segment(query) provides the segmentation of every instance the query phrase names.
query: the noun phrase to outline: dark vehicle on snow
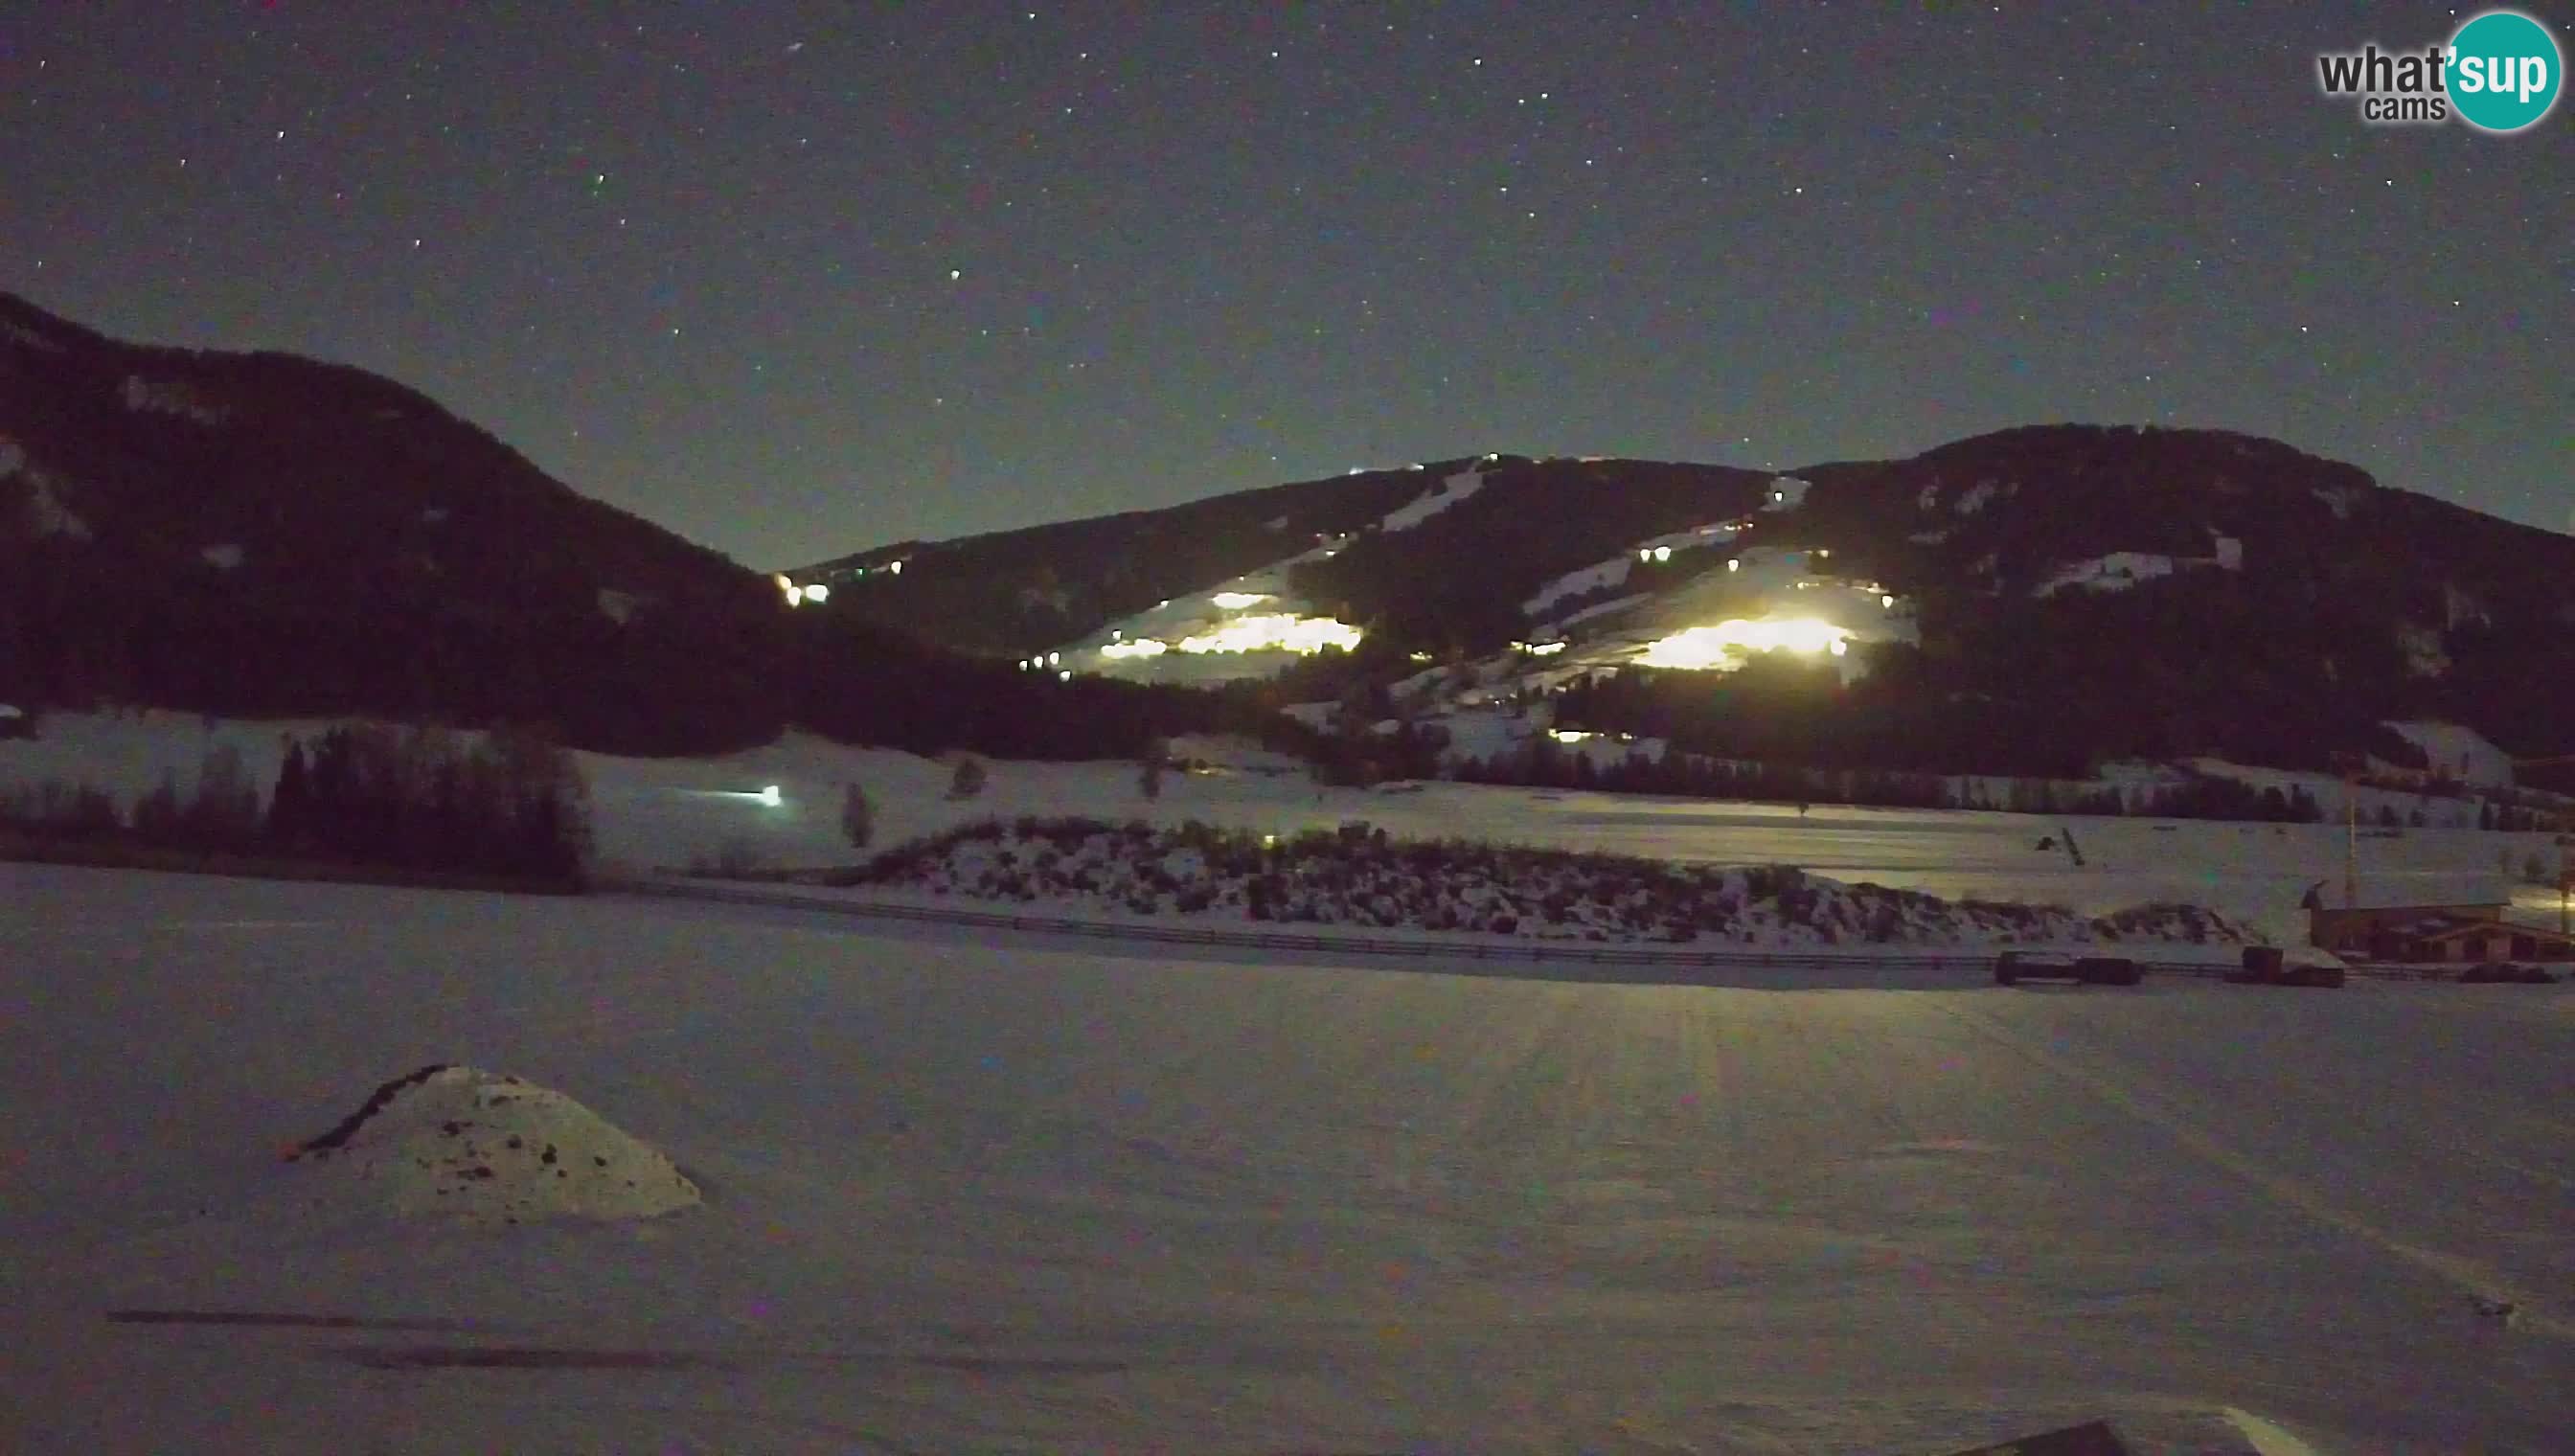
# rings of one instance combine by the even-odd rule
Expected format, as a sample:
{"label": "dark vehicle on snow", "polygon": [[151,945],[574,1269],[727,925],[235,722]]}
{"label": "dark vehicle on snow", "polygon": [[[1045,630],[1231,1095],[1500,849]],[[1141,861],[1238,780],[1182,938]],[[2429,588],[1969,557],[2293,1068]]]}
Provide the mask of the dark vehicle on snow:
{"label": "dark vehicle on snow", "polygon": [[2337,988],[2345,985],[2346,973],[2341,965],[2307,961],[2290,961],[2281,947],[2249,945],[2243,948],[2240,968],[2226,973],[2224,979],[2234,983],[2308,987]]}
{"label": "dark vehicle on snow", "polygon": [[1994,976],[1997,984],[2011,986],[2023,980],[2040,979],[2070,980],[2085,984],[2136,985],[2142,980],[2142,969],[2132,958],[2116,956],[2083,956],[2027,950],[2005,950],[1996,958]]}
{"label": "dark vehicle on snow", "polygon": [[2505,961],[2488,961],[2465,968],[2456,978],[2459,983],[2482,984],[2554,984],[2557,977],[2539,965]]}

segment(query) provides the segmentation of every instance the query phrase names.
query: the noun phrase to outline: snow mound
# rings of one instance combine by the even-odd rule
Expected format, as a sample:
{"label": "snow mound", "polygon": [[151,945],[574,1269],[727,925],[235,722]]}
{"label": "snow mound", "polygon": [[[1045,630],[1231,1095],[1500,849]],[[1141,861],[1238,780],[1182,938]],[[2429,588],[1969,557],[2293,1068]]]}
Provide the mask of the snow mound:
{"label": "snow mound", "polygon": [[2511,756],[2470,728],[2442,722],[2390,722],[2386,726],[2425,751],[2434,773],[2476,785],[2510,787],[2514,782]]}
{"label": "snow mound", "polygon": [[2115,551],[2104,556],[2066,564],[2031,593],[2043,599],[2071,586],[2094,592],[2121,592],[2147,580],[2174,575],[2175,563],[2168,555]]}
{"label": "snow mound", "polygon": [[311,1164],[314,1179],[348,1202],[405,1217],[450,1216],[476,1222],[516,1222],[565,1217],[624,1219],[650,1217],[699,1204],[701,1192],[668,1158],[559,1092],[510,1076],[458,1065],[432,1065],[383,1084],[347,1120],[289,1153],[289,1160]]}

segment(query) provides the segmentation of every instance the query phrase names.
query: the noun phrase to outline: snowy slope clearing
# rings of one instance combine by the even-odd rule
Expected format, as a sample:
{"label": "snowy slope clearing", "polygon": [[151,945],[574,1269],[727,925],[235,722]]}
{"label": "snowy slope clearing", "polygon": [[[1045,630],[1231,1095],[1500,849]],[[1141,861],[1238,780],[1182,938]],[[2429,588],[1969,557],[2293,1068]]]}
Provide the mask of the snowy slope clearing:
{"label": "snowy slope clearing", "polygon": [[[2553,1452],[2574,1422],[2575,1245],[2563,1222],[2575,1156],[2558,1080],[2575,992],[2361,984],[2334,994],[2150,985],[2139,991],[1791,991],[1592,985],[976,945],[927,930],[886,938],[780,911],[466,895],[1,865],[0,1087],[15,1128],[0,1219],[0,1448],[26,1453],[456,1451],[848,1452],[939,1451],[1937,1453],[2106,1416],[2142,1456],[2271,1450]],[[509,1068],[607,1111],[686,1170],[704,1204],[640,1222],[317,1218],[278,1148],[332,1122],[387,1076],[436,1060]]]}

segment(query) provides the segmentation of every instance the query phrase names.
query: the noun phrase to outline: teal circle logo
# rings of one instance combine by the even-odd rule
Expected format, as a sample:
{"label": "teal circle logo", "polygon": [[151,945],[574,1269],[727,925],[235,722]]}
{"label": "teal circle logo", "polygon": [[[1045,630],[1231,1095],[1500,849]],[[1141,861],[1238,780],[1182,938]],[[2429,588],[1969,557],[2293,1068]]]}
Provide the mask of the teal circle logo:
{"label": "teal circle logo", "polygon": [[2490,11],[2472,18],[2452,37],[2444,77],[2451,104],[2464,122],[2480,130],[2497,133],[2517,132],[2535,124],[2548,113],[2562,88],[2563,58],[2555,39],[2544,25],[2528,16],[2512,11]]}

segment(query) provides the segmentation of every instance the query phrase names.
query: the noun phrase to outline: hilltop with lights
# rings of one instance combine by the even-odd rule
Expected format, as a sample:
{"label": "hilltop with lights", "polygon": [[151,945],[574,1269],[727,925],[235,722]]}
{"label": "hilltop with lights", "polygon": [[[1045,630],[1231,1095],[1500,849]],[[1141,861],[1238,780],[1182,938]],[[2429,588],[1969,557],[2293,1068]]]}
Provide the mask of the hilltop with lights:
{"label": "hilltop with lights", "polygon": [[2516,756],[2575,750],[2575,540],[2378,486],[2362,471],[2259,438],[2213,432],[2052,425],[1977,436],[1901,461],[1828,463],[1777,474],[1681,463],[1485,454],[1364,472],[1139,513],[846,557],[781,574],[790,594],[826,591],[832,613],[935,640],[1050,679],[1248,687],[1321,733],[1435,746],[1388,756],[1441,771],[1557,749],[1617,760],[1678,745],[1713,757],[1921,771],[2089,776],[2108,761],[2210,757],[2314,769],[2360,761],[2393,774],[2454,775],[2392,721],[2471,724]]}

